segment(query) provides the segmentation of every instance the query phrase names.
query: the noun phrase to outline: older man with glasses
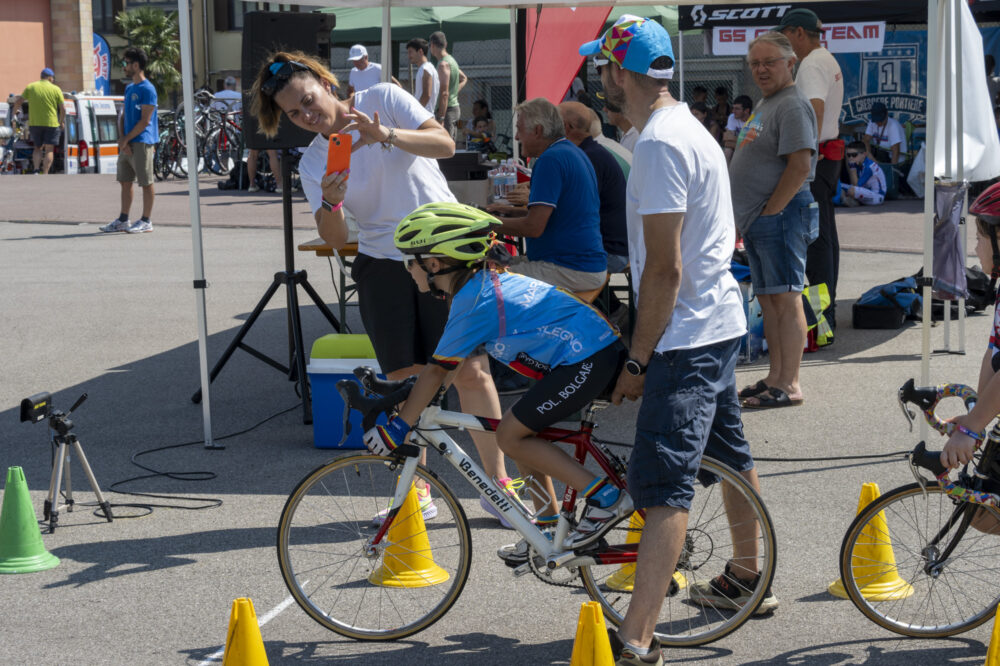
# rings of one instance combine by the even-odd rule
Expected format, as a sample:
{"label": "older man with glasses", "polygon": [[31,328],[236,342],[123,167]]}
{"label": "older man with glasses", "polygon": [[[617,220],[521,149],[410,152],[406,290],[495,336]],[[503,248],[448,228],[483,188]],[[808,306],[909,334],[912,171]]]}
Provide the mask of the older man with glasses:
{"label": "older man with glasses", "polygon": [[739,392],[745,408],[765,409],[802,404],[803,396],[799,382],[799,369],[807,332],[806,322],[800,295],[804,289],[807,246],[818,236],[818,208],[808,187],[815,171],[817,140],[816,115],[810,102],[795,85],[793,70],[796,59],[791,43],[781,33],[769,32],[755,39],[750,45],[748,60],[754,80],[764,96],[739,134],[736,150],[729,168],[736,225],[745,242],[753,287],[761,305],[765,337],[769,347],[770,368],[766,377]]}

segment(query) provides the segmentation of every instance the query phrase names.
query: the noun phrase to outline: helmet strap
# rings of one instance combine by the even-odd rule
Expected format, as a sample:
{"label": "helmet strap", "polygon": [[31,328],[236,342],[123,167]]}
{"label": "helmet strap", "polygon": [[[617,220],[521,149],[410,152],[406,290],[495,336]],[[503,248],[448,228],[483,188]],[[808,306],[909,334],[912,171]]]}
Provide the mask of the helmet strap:
{"label": "helmet strap", "polygon": [[464,269],[462,266],[451,266],[435,272],[430,271],[425,263],[422,255],[416,255],[416,259],[421,268],[427,275],[428,284],[431,294],[436,298],[444,300],[448,298],[448,293],[436,285],[435,280],[437,276],[449,274]]}
{"label": "helmet strap", "polygon": [[990,292],[995,299],[996,296],[996,285],[997,281],[1000,276],[1000,246],[998,246],[998,241],[996,237],[996,229],[992,229],[994,233],[990,236],[993,253],[992,261],[993,265],[990,276]]}

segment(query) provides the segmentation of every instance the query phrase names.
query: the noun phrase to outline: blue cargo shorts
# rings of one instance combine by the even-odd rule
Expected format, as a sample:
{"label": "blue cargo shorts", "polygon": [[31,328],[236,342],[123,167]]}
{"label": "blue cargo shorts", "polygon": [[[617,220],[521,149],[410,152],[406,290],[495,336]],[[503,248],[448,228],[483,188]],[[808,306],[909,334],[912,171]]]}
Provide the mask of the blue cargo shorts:
{"label": "blue cargo shorts", "polygon": [[758,294],[773,294],[790,292],[800,292],[804,291],[807,248],[819,235],[819,209],[810,191],[806,190],[798,193],[779,214],[756,217],[744,235],[745,244],[754,292]]}
{"label": "blue cargo shorts", "polygon": [[703,455],[709,456],[740,472],[752,469],[754,464],[743,430],[736,385],[735,368],[740,339],[734,339],[693,349],[682,349],[654,354],[648,366],[642,403],[638,413],[635,444],[628,466],[628,490],[637,509],[666,506],[688,509],[693,498],[695,478],[706,486],[719,481],[713,474],[700,474],[700,462]]}

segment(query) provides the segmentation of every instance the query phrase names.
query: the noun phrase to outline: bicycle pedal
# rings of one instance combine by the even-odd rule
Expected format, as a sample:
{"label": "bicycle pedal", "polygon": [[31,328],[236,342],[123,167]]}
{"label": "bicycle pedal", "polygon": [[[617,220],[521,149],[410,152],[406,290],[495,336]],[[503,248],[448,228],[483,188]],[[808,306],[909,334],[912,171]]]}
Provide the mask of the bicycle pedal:
{"label": "bicycle pedal", "polygon": [[513,575],[518,578],[531,573],[531,566],[530,562],[527,562],[518,566],[512,570]]}

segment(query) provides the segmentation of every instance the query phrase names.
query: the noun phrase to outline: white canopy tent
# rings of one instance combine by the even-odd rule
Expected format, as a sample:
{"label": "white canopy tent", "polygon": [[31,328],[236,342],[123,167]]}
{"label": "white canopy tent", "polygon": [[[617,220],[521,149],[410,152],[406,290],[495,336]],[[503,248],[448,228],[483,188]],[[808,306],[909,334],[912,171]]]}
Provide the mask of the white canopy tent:
{"label": "white canopy tent", "polygon": [[[938,177],[961,181],[987,157],[1000,156],[1000,151],[987,147],[973,151],[966,150],[967,137],[964,128],[977,116],[964,111],[960,102],[971,84],[985,86],[983,65],[963,67],[963,38],[968,39],[968,29],[963,33],[962,26],[974,22],[964,0],[928,0],[928,132],[926,163],[936,168],[927,170],[925,176],[924,247],[924,276],[932,274],[934,209],[934,178]],[[204,290],[205,286],[199,195],[196,178],[189,178],[189,189],[196,300],[199,331],[199,354],[205,441],[207,447],[212,447],[207,340],[207,319]],[[382,35],[383,73],[392,72],[391,7],[468,6],[468,0],[338,0],[337,7],[379,7],[383,8]],[[512,90],[512,106],[518,98],[516,74],[516,8],[523,7],[530,9],[553,7],[609,6],[608,0],[578,0],[571,2],[541,0],[530,4],[520,5],[503,0],[479,0],[477,7],[510,7]],[[183,85],[182,90],[185,99],[192,99],[194,94],[189,3],[178,0]],[[931,302],[931,286],[923,286],[923,329],[921,383],[929,384]],[[193,105],[185,105],[185,125],[189,164],[197,164],[196,143],[192,134],[195,126]],[[755,0],[705,0],[699,4],[760,4]],[[328,0],[299,0],[298,5],[331,6]],[[673,2],[629,0],[629,4],[693,4]],[[993,175],[1000,173],[999,169],[989,172]],[[581,36],[581,42],[592,37]],[[979,58],[983,55],[980,43]]]}

